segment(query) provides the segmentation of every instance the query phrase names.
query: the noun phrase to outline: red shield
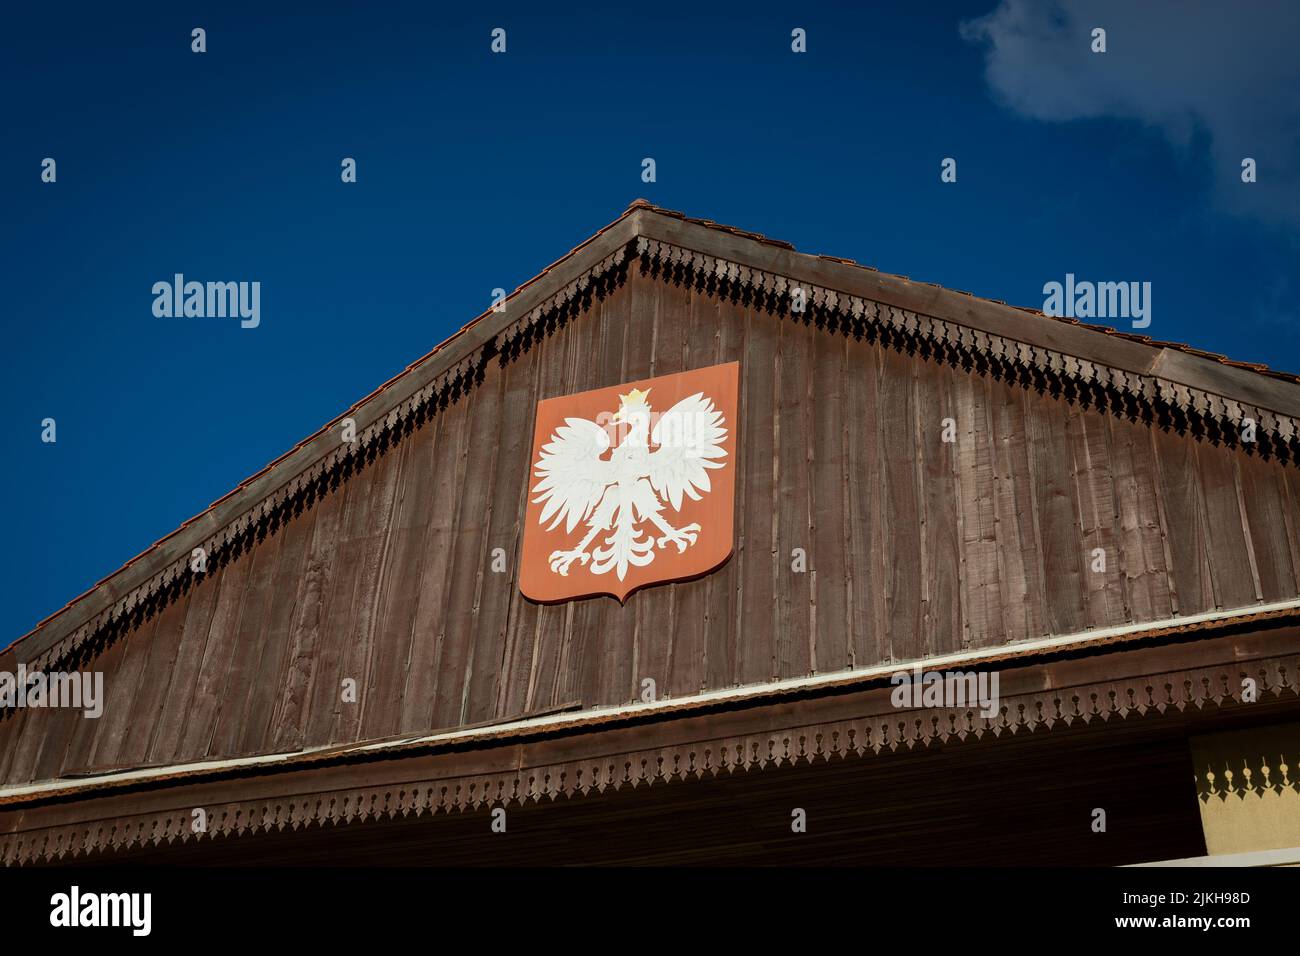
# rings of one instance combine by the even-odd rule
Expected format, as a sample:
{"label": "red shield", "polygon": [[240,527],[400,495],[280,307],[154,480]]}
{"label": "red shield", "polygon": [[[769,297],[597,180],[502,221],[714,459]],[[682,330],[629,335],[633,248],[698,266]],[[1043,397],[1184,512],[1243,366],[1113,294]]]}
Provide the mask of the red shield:
{"label": "red shield", "polygon": [[546,400],[538,404],[532,453],[520,573],[520,591],[534,601],[550,603],[603,593],[624,601],[631,592],[645,586],[700,576],[721,566],[731,555],[733,543],[739,364],[729,363]]}

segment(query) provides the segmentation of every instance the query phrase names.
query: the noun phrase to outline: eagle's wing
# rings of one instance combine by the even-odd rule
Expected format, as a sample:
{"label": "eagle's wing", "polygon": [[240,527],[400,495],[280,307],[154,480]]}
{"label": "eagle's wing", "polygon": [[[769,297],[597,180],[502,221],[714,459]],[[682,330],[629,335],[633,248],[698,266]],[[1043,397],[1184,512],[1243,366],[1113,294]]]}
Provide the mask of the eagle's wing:
{"label": "eagle's wing", "polygon": [[700,500],[700,492],[707,492],[712,488],[707,469],[723,468],[723,462],[717,460],[728,454],[720,445],[727,433],[722,414],[702,393],[697,393],[678,402],[662,416],[652,431],[651,441],[660,447],[649,455],[648,477],[655,491],[670,502],[675,510],[680,510],[683,494],[694,500]]}
{"label": "eagle's wing", "polygon": [[610,441],[606,431],[592,421],[580,418],[566,418],[565,423],[556,429],[549,443],[544,445],[535,467],[535,475],[542,480],[531,490],[539,495],[533,503],[545,503],[539,521],[543,524],[555,516],[547,530],[553,530],[563,519],[568,533],[596,507],[612,477],[612,464],[599,458],[609,447]]}

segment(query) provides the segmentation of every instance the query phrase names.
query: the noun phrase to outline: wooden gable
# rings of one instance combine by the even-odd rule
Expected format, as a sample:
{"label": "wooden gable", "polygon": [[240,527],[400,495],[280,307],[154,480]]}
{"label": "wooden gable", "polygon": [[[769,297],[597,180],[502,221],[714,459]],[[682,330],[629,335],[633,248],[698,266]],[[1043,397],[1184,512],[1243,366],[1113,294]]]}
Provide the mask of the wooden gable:
{"label": "wooden gable", "polygon": [[[1231,609],[1294,602],[1300,592],[1300,475],[1288,461],[1300,385],[1115,336],[972,300],[962,313],[930,291],[820,258],[786,268],[787,247],[638,208],[516,297],[512,315],[466,329],[457,348],[423,378],[392,383],[355,414],[364,440],[353,450],[329,429],[232,497],[224,523],[204,518],[134,570],[127,568],[7,653],[34,666],[91,668],[105,673],[104,717],[90,721],[74,710],[8,712],[0,723],[0,779],[8,784],[409,736],[551,712],[628,704],[651,678],[661,698],[898,663]],[[520,595],[514,574],[520,545],[534,407],[545,398],[735,360],[741,371],[735,555],[712,575],[635,592],[624,605],[605,597],[541,607]],[[1261,445],[1245,447],[1226,426],[1248,411],[1258,417]],[[183,561],[194,541],[215,542],[207,572],[187,575]],[[788,290],[798,282],[813,290],[806,313],[788,310]],[[496,548],[508,556],[505,574],[490,569]],[[343,680],[356,681],[356,702],[343,700]]]}

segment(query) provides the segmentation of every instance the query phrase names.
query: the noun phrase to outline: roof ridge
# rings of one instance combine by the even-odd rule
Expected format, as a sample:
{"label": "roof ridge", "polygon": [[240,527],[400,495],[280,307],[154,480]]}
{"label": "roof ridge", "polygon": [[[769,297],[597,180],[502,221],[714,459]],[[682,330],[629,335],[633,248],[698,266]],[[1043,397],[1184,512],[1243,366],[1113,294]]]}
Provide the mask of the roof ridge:
{"label": "roof ridge", "polygon": [[[1012,304],[934,282],[924,284],[999,305],[1006,306],[1051,321],[1055,321],[1122,338],[1159,348],[1167,348],[1214,361],[1222,365],[1253,371],[1266,376],[1300,384],[1300,374],[1275,369],[1267,364],[1232,359],[1226,355],[1199,349],[1189,344],[1159,339],[1109,326],[1086,322],[1073,317],[1049,315],[1037,308]],[[684,213],[658,206],[644,199],[636,199],[629,205],[628,210],[641,209],[707,228],[799,252],[795,245],[710,220],[691,217]],[[824,260],[859,268],[904,281],[913,282],[919,281],[896,273],[890,273],[853,259],[818,253],[800,253]]]}

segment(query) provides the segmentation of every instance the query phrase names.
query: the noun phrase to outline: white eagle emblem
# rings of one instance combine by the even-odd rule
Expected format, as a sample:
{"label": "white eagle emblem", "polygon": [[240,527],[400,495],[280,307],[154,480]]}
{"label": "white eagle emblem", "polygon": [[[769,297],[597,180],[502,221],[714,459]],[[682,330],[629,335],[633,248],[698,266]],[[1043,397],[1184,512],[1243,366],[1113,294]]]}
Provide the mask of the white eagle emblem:
{"label": "white eagle emblem", "polygon": [[[647,391],[634,390],[620,397],[620,408],[608,423],[625,425],[626,434],[606,460],[612,442],[606,428],[586,418],[568,417],[545,444],[533,469],[540,480],[533,488],[533,503],[543,505],[539,521],[551,531],[563,521],[568,534],[582,521],[588,530],[574,549],[553,551],[548,558],[551,571],[565,576],[576,560],[599,576],[613,570],[621,582],[630,566],[646,566],[654,560],[656,550],[673,543],[680,554],[694,544],[701,529],[696,522],[674,529],[662,515],[667,505],[680,512],[683,496],[697,501],[712,489],[708,471],[722,467],[727,452],[720,446],[727,433],[723,415],[701,391],[677,402],[654,423]],[[642,530],[645,520],[661,533],[658,538]],[[602,543],[589,552],[593,540],[607,531]]]}

